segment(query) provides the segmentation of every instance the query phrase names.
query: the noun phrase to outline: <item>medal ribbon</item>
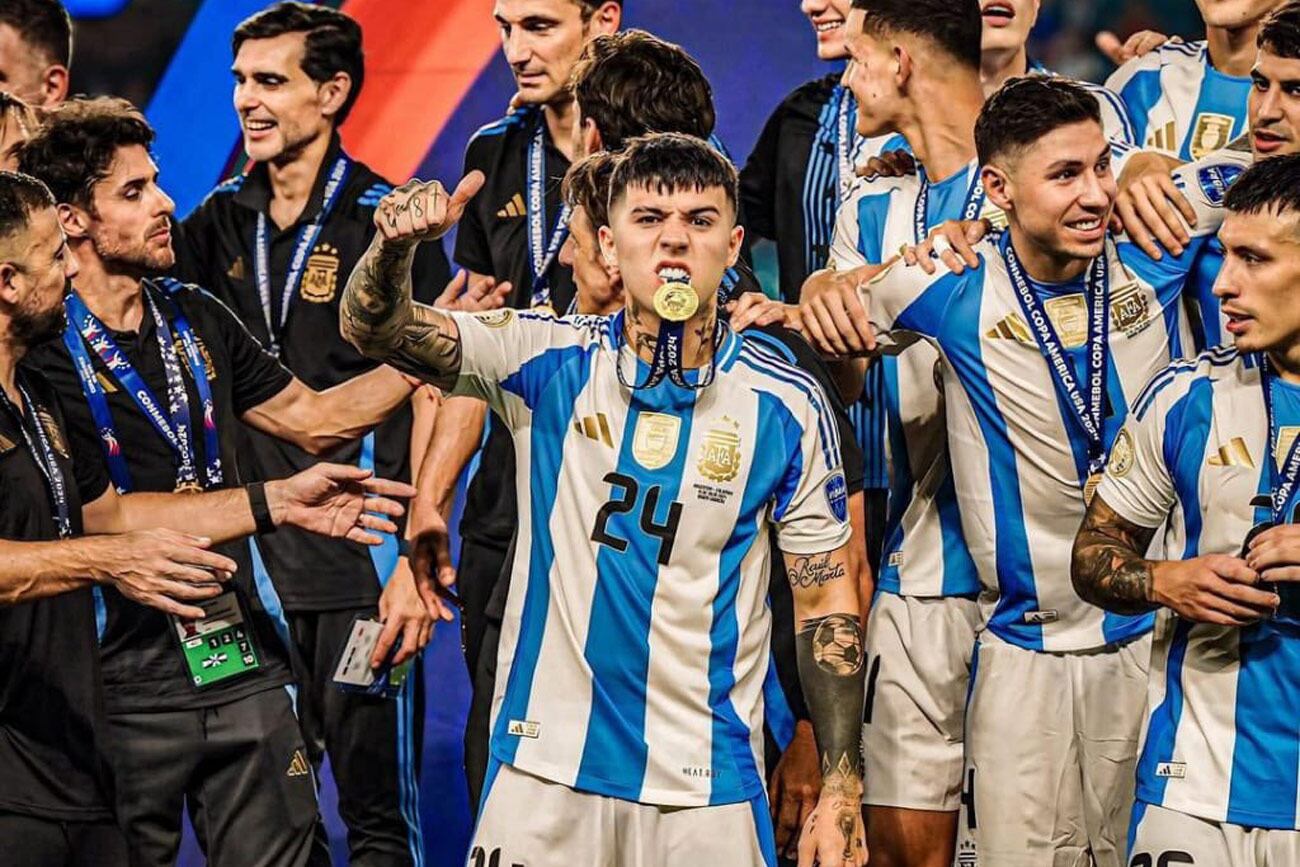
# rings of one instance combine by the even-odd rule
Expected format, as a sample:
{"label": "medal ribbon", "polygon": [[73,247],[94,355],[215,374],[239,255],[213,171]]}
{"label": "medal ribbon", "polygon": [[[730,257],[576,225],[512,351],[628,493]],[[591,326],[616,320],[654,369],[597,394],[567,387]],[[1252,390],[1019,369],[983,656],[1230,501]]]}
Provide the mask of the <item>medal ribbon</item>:
{"label": "medal ribbon", "polygon": [[274,320],[272,301],[272,284],[270,272],[270,247],[268,219],[264,212],[257,215],[254,263],[255,279],[270,340],[270,351],[278,356],[281,351],[279,336],[283,331],[293,295],[298,289],[309,253],[315,244],[330,213],[351,167],[351,159],[342,153],[334,163],[324,189],[322,205],[318,214],[300,229],[282,293],[278,328]]}
{"label": "medal ribbon", "polygon": [[1028,281],[1008,236],[1003,249],[1004,260],[1022,310],[1034,332],[1040,350],[1047,359],[1056,387],[1073,409],[1075,419],[1087,438],[1088,476],[1101,472],[1105,463],[1103,416],[1106,373],[1108,326],[1108,263],[1106,250],[1090,263],[1084,291],[1090,304],[1087,344],[1087,397],[1082,393],[1076,376],[1054,327]]}
{"label": "medal ribbon", "polygon": [[69,538],[72,534],[69,498],[66,481],[58,464],[57,455],[39,416],[37,407],[18,374],[16,378],[16,384],[36,434],[36,442],[31,437],[22,412],[13,403],[4,389],[0,387],[0,402],[16,423],[28,449],[41,472],[54,507],[54,519],[60,538]]}
{"label": "medal ribbon", "polygon": [[1274,524],[1287,523],[1287,508],[1300,482],[1300,436],[1293,442],[1279,468],[1276,457],[1280,430],[1275,418],[1272,390],[1274,375],[1266,356],[1260,356],[1261,381],[1269,429],[1269,447],[1268,464],[1270,483],[1271,517]]}
{"label": "medal ribbon", "polygon": [[[918,165],[917,169],[920,181],[920,188],[915,205],[914,218],[914,231],[915,243],[919,244],[927,238],[929,229],[928,200],[931,186],[923,167]],[[974,176],[967,190],[961,218],[964,222],[976,219],[982,210],[986,198],[980,170],[978,164],[974,169]]]}
{"label": "medal ribbon", "polygon": [[553,228],[548,242],[544,239],[546,217],[545,194],[546,173],[545,138],[546,127],[544,118],[539,111],[537,126],[528,151],[527,178],[527,209],[529,244],[529,258],[533,279],[531,290],[531,306],[551,306],[550,287],[546,275],[568,235],[570,209],[567,203],[563,205]]}
{"label": "medal ribbon", "polygon": [[[702,368],[695,384],[688,381],[682,366],[685,322],[671,322],[661,319],[658,336],[651,364],[651,369],[645,381],[640,384],[628,383],[624,376],[621,361],[615,364],[619,380],[623,386],[633,390],[654,388],[666,377],[674,384],[684,389],[695,390],[703,389],[712,383],[716,375],[717,352],[725,336],[726,326],[719,316],[715,321],[713,339],[713,355],[707,367]],[[622,335],[623,318],[620,312],[616,333]]]}

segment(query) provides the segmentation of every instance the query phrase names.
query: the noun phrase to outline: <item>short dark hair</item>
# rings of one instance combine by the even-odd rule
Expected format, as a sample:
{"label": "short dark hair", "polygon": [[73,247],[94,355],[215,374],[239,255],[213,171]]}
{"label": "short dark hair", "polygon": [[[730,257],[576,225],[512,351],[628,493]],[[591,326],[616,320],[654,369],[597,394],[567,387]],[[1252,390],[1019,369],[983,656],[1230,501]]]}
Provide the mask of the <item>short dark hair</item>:
{"label": "short dark hair", "polygon": [[975,139],[979,163],[987,165],[996,157],[1028,146],[1060,127],[1089,120],[1101,124],[1100,106],[1095,96],[1082,86],[1062,78],[1043,75],[1032,75],[1010,79],[986,101],[976,122]]}
{"label": "short dark hair", "polygon": [[8,238],[24,229],[28,224],[32,214],[42,208],[55,207],[55,201],[49,189],[39,180],[29,175],[17,172],[0,171],[0,238]]}
{"label": "short dark hair", "polygon": [[610,185],[617,159],[611,152],[603,151],[591,155],[573,164],[565,176],[561,191],[563,199],[571,208],[582,207],[595,228],[608,224],[608,209]]}
{"label": "short dark hair", "polygon": [[27,44],[44,54],[48,61],[70,69],[72,54],[72,25],[70,16],[58,0],[0,0],[0,23],[9,25],[16,30]]}
{"label": "short dark hair", "polygon": [[361,27],[353,18],[333,8],[290,0],[284,0],[242,21],[235,30],[232,39],[232,54],[237,55],[242,44],[249,39],[267,39],[290,33],[305,33],[305,51],[301,67],[312,80],[322,84],[341,71],[351,78],[351,89],[336,117],[336,126],[345,121],[361,91],[364,79],[364,58]]}
{"label": "short dark hair", "polygon": [[1280,57],[1292,59],[1300,58],[1300,2],[1291,0],[1270,13],[1263,22],[1257,36],[1257,47]]}
{"label": "short dark hair", "polygon": [[79,97],[62,104],[49,112],[43,125],[18,151],[20,170],[44,181],[58,202],[91,208],[94,186],[110,172],[119,147],[137,145],[148,148],[154,138],[154,131],[137,108],[127,100],[113,97]]}
{"label": "short dark hair", "polygon": [[679,46],[662,40],[644,31],[632,29],[616,34],[599,36],[586,45],[573,71],[573,89],[581,117],[593,120],[607,149],[620,150],[630,138],[656,132],[675,132],[706,138],[712,133],[716,120],[711,86],[698,63]]}
{"label": "short dark hair", "polygon": [[880,38],[892,33],[907,33],[928,39],[950,56],[970,69],[979,71],[981,62],[981,38],[983,23],[979,0],[853,0],[852,6],[865,12],[864,31]]}
{"label": "short dark hair", "polygon": [[610,181],[609,207],[611,211],[615,202],[624,196],[629,187],[638,186],[666,193],[688,190],[701,191],[715,187],[722,187],[734,213],[738,207],[738,175],[732,163],[711,145],[698,137],[674,133],[657,133],[633,139],[617,158]]}
{"label": "short dark hair", "polygon": [[1289,154],[1258,161],[1239,176],[1228,188],[1224,202],[1227,211],[1242,214],[1258,214],[1268,212],[1279,216],[1284,213],[1300,214],[1300,154]]}
{"label": "short dark hair", "polygon": [[[583,20],[587,21],[596,13],[594,12],[610,0],[573,0],[580,6]],[[612,0],[621,8],[623,4],[622,0]]]}

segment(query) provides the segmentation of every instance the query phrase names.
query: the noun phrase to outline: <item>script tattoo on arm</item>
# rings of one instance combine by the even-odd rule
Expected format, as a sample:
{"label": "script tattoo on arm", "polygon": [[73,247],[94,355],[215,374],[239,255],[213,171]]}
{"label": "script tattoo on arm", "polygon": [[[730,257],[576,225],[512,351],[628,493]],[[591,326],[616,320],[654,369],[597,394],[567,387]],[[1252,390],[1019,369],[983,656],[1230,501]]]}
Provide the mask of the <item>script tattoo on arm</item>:
{"label": "script tattoo on arm", "polygon": [[799,589],[805,589],[822,586],[829,582],[845,576],[846,571],[843,565],[833,561],[829,553],[810,556],[801,556],[795,559],[787,571],[788,578],[792,587]]}
{"label": "script tattoo on arm", "polygon": [[1154,529],[1138,526],[1121,517],[1099,497],[1095,495],[1073,546],[1071,575],[1074,588],[1085,601],[1119,614],[1134,615],[1156,610],[1159,606],[1150,600],[1153,563],[1143,557],[1155,533]]}
{"label": "script tattoo on arm", "polygon": [[452,388],[459,373],[462,359],[459,330],[451,318],[433,308],[412,301],[412,266],[416,244],[383,243],[378,235],[350,275],[341,302],[340,331],[362,354],[382,361],[444,389]]}

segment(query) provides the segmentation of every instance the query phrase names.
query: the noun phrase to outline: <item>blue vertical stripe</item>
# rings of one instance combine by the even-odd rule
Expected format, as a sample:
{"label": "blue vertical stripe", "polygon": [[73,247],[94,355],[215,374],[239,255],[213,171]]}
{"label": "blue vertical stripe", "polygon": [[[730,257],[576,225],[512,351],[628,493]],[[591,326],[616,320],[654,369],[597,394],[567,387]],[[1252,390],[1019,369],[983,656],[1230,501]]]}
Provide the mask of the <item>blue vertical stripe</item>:
{"label": "blue vertical stripe", "polygon": [[[379,546],[367,546],[380,586],[384,588],[396,568],[399,557],[399,547],[395,535],[376,531],[371,531],[382,537],[383,541]],[[375,473],[375,433],[372,431],[363,438],[358,467]]]}
{"label": "blue vertical stripe", "polygon": [[1157,805],[1163,801],[1168,778],[1156,775],[1158,764],[1170,761],[1174,752],[1177,731],[1184,705],[1182,678],[1192,624],[1179,618],[1175,624],[1175,631],[1171,641],[1166,664],[1166,687],[1164,699],[1151,714],[1145,743],[1137,763],[1138,797]]}
{"label": "blue vertical stripe", "polygon": [[96,628],[97,642],[102,644],[107,625],[107,608],[102,588],[98,586],[92,588],[92,593]]}
{"label": "blue vertical stripe", "polygon": [[796,724],[795,718],[778,676],[775,664],[775,656],[770,655],[767,673],[763,685],[763,695],[766,724],[779,750],[784,752],[793,738]]}
{"label": "blue vertical stripe", "polygon": [[1209,113],[1227,116],[1233,119],[1232,128],[1223,145],[1245,132],[1247,106],[1251,85],[1251,78],[1226,75],[1210,66],[1207,53],[1204,65],[1204,75],[1186,136],[1180,147],[1179,154],[1182,160],[1192,160],[1191,147],[1196,132],[1197,120],[1203,114]]}
{"label": "blue vertical stripe", "polygon": [[891,555],[902,549],[904,541],[902,519],[911,502],[915,484],[911,471],[910,458],[902,421],[901,402],[898,369],[899,363],[897,357],[883,356],[872,364],[880,369],[886,435],[889,448],[889,490],[887,516],[884,532],[885,543],[880,563],[879,589],[896,594],[902,592],[898,565],[891,561]]}
{"label": "blue vertical stripe", "polygon": [[763,867],[778,867],[775,839],[768,801],[765,793],[761,793],[749,801],[759,845],[763,858]]}
{"label": "blue vertical stripe", "polygon": [[1140,146],[1144,146],[1150,119],[1150,111],[1163,96],[1159,69],[1141,71],[1133,75],[1121,89],[1119,94],[1126,107],[1133,126],[1134,143]]}
{"label": "blue vertical stripe", "polygon": [[423,720],[416,720],[414,714],[414,693],[424,674],[417,656],[396,698],[399,808],[408,829],[408,847],[411,853],[414,867],[424,867],[424,846],[420,818],[418,785],[415,772],[418,762],[415,752],[415,727],[423,724]]}
{"label": "blue vertical stripe", "polygon": [[1230,823],[1249,826],[1273,826],[1282,818],[1287,828],[1294,827],[1300,763],[1300,691],[1295,688],[1300,667],[1300,643],[1293,634],[1266,622],[1240,630],[1239,644],[1240,664],[1237,678],[1236,731],[1226,819]]}
{"label": "blue vertical stripe", "polygon": [[947,466],[944,479],[935,497],[942,534],[943,556],[943,571],[942,592],[944,596],[977,594],[982,590],[977,567],[965,542],[959,507],[951,465],[950,456],[946,450],[942,459]]}
{"label": "blue vertical stripe", "polygon": [[1140,800],[1135,800],[1131,813],[1125,853],[1125,863],[1132,856],[1139,827],[1147,812],[1148,804]]}
{"label": "blue vertical stripe", "polygon": [[1165,463],[1171,470],[1175,491],[1182,508],[1186,537],[1186,542],[1182,559],[1194,558],[1199,551],[1203,517],[1199,489],[1200,468],[1205,458],[1205,450],[1211,428],[1212,398],[1212,382],[1207,377],[1194,381],[1186,394],[1176,402],[1167,414],[1163,451]]}
{"label": "blue vertical stripe", "polygon": [[283,606],[261,554],[256,535],[248,537],[248,542],[254,577],[254,587],[263,608],[270,619],[286,651],[293,646]]}

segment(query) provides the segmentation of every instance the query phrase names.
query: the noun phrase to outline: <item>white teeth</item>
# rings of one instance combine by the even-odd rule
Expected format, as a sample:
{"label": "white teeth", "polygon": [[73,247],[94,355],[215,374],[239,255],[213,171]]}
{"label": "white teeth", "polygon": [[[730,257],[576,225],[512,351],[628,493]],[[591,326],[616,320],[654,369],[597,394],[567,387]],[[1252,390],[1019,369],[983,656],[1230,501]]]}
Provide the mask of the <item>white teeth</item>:
{"label": "white teeth", "polygon": [[269,121],[260,121],[250,120],[245,122],[248,129],[256,131],[263,131],[271,129],[275,124]]}
{"label": "white teeth", "polygon": [[678,282],[689,283],[690,275],[686,269],[678,267],[666,267],[661,269],[657,272],[657,276],[664,282]]}
{"label": "white teeth", "polygon": [[1100,226],[1100,220],[1091,220],[1077,221],[1071,224],[1071,226],[1079,230],[1090,231]]}
{"label": "white teeth", "polygon": [[816,25],[816,31],[820,33],[827,32],[840,28],[844,23],[841,21],[833,21],[831,22],[824,22]]}

